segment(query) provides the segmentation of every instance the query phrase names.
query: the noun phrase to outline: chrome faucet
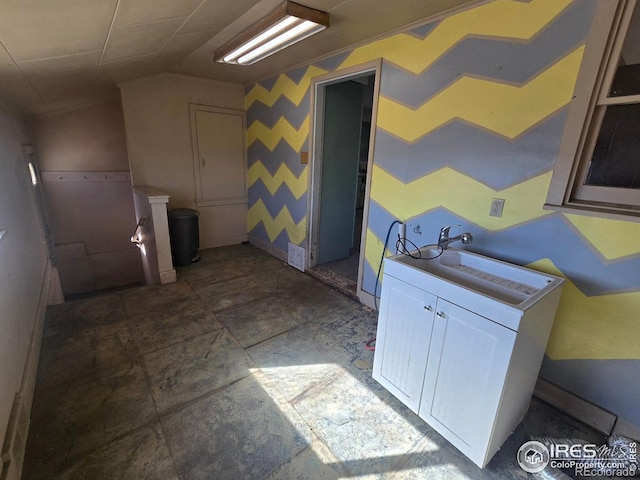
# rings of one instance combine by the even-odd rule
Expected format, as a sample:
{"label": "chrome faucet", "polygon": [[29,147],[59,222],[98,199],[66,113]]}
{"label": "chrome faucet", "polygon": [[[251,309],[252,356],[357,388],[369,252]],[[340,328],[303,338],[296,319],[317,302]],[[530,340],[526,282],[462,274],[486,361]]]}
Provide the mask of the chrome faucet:
{"label": "chrome faucet", "polygon": [[441,228],[438,241],[438,246],[443,250],[447,249],[449,244],[456,241],[461,240],[463,244],[471,244],[473,240],[473,236],[469,232],[450,238],[449,233],[451,226],[446,226]]}

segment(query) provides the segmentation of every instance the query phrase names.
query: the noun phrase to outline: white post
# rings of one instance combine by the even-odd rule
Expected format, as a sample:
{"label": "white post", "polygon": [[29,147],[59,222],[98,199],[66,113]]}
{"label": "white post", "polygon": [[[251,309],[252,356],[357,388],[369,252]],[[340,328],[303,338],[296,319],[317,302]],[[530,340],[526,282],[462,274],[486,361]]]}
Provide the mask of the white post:
{"label": "white post", "polygon": [[139,224],[142,223],[139,230],[139,240],[138,244],[141,250],[146,283],[148,284],[159,283],[164,284],[177,282],[176,272],[173,267],[167,216],[167,204],[169,200],[169,195],[155,188],[144,185],[143,186],[133,186],[136,214]]}

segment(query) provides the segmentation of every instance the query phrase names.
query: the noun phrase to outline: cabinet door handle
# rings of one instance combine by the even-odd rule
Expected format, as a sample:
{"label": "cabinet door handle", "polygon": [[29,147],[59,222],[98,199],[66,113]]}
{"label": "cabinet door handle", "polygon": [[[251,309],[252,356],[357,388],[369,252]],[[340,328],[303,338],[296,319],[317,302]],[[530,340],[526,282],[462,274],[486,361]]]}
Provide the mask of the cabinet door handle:
{"label": "cabinet door handle", "polygon": [[426,305],[424,306],[424,310],[425,310],[429,312],[431,312],[433,310],[432,306],[428,305]]}
{"label": "cabinet door handle", "polygon": [[436,313],[436,316],[440,318],[444,318],[445,317],[445,313],[441,311]]}
{"label": "cabinet door handle", "polygon": [[203,169],[205,166],[205,158],[201,158],[201,162]]}

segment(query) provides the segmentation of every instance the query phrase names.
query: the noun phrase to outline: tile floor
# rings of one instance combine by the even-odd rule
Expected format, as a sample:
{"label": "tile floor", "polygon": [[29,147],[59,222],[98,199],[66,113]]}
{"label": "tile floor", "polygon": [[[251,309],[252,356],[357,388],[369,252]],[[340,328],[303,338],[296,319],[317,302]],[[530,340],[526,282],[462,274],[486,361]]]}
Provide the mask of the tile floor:
{"label": "tile floor", "polygon": [[475,466],[371,378],[373,353],[365,349],[365,342],[375,335],[376,316],[351,299],[249,245],[203,250],[201,262],[178,270],[179,282],[171,285],[141,287],[58,305],[48,311],[24,470],[24,479],[327,479],[350,478],[427,479],[523,479],[528,477],[515,463],[516,449],[532,435],[594,439],[595,433],[534,398],[528,416],[484,470]]}

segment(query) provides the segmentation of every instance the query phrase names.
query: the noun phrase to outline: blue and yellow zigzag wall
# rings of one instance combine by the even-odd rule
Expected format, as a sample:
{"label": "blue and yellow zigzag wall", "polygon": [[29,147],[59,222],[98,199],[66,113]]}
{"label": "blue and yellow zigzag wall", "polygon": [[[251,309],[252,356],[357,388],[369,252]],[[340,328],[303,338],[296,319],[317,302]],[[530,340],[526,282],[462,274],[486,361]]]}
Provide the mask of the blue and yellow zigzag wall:
{"label": "blue and yellow zigzag wall", "polygon": [[[475,234],[472,250],[563,276],[568,279],[542,368],[542,376],[640,426],[640,294],[640,224],[557,213],[543,209],[596,0],[498,0],[380,41],[273,78],[247,89],[249,180],[249,234],[286,252],[287,242],[305,243],[308,166],[299,164],[299,152],[308,149],[310,81],[315,76],[383,57],[366,247],[364,289],[371,293],[388,225],[397,218],[407,223],[408,238],[420,245],[434,242],[441,225],[456,225]],[[490,202],[495,197],[506,199],[503,218],[488,217]]]}

